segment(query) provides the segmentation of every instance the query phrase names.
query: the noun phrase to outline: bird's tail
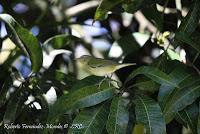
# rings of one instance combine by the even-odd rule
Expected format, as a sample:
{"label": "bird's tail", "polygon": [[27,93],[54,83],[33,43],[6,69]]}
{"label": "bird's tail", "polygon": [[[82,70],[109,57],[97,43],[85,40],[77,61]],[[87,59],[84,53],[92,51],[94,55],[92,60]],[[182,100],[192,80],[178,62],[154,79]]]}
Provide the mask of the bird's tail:
{"label": "bird's tail", "polygon": [[137,64],[134,63],[127,63],[123,64],[118,64],[120,65],[116,66],[116,70],[120,69],[124,67],[135,65]]}

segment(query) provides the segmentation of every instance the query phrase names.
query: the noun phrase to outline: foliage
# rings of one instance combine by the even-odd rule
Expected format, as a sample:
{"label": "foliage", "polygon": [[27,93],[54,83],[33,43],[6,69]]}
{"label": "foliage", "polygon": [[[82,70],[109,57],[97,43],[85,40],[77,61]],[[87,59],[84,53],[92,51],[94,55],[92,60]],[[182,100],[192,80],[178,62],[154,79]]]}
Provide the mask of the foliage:
{"label": "foliage", "polygon": [[[200,0],[113,0],[76,0],[72,1],[66,0],[35,0],[31,1],[23,0],[17,0],[13,1],[5,0],[0,0],[0,22],[1,20],[0,34],[0,133],[43,133],[96,134],[129,134],[133,133],[138,134],[162,134],[169,133],[178,134],[187,131],[193,134],[200,134],[200,30]],[[114,77],[103,77],[88,75],[76,62],[76,58],[84,54],[88,54],[96,57],[100,57],[117,62],[128,63],[136,63],[136,65],[123,68],[116,71]],[[9,125],[14,128],[7,129]],[[36,126],[39,128],[27,128]]]}

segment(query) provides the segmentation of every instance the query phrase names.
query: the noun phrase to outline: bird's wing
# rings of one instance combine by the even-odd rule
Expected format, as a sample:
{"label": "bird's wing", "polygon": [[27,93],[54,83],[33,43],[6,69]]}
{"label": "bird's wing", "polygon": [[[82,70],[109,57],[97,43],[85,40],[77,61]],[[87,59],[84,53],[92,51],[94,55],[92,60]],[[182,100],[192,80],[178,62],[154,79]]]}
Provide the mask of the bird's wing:
{"label": "bird's wing", "polygon": [[98,58],[93,59],[95,60],[90,60],[88,63],[89,66],[93,68],[103,67],[115,65],[116,64],[117,66],[117,63],[107,60]]}

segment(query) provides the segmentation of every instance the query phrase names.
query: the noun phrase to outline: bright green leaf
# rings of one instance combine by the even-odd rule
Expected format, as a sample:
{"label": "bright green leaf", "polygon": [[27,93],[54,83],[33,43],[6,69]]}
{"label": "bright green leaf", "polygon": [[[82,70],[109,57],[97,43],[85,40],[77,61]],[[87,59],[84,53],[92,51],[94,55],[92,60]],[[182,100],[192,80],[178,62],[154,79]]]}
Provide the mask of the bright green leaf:
{"label": "bright green leaf", "polygon": [[125,134],[126,132],[127,127],[129,119],[129,113],[127,108],[128,100],[126,100],[121,97],[115,97],[112,101],[110,109],[110,111],[106,127],[109,134]]}
{"label": "bright green leaf", "polygon": [[97,9],[95,13],[94,19],[95,21],[98,20],[103,20],[107,18],[107,15],[108,11],[109,11],[115,6],[123,1],[124,0],[101,0],[101,2]]}

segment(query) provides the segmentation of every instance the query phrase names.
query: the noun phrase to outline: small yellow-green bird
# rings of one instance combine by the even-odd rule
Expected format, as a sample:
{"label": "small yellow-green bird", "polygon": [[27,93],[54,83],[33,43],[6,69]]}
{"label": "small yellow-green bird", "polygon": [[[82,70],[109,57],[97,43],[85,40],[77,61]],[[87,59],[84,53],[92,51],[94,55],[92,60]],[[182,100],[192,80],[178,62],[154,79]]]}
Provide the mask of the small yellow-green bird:
{"label": "small yellow-green bird", "polygon": [[110,60],[100,59],[102,58],[96,58],[88,55],[84,55],[79,58],[77,58],[77,62],[81,65],[84,70],[91,74],[98,76],[104,76],[110,74],[111,74],[117,70],[124,67],[135,65],[135,63],[126,63],[122,64],[114,62]]}

